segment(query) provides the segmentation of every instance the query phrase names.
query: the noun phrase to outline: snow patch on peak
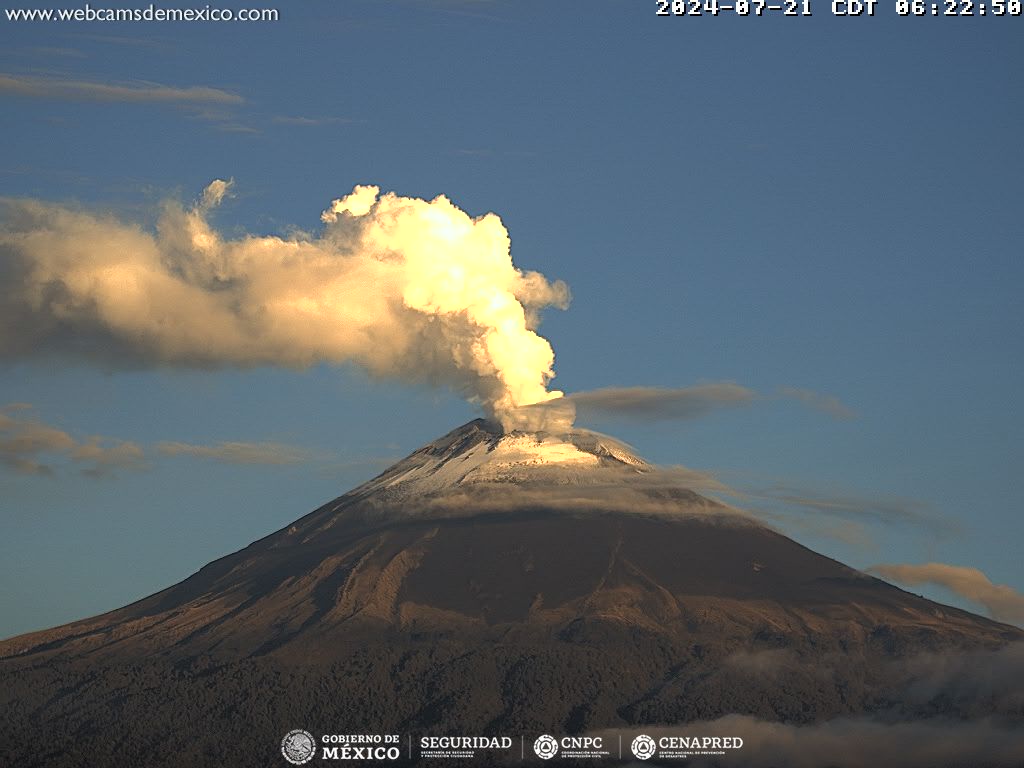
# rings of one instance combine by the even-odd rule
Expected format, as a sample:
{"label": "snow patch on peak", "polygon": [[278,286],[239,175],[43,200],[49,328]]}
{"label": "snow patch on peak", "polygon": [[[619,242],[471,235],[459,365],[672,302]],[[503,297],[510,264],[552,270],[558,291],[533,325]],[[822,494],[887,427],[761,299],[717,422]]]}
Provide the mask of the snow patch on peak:
{"label": "snow patch on peak", "polygon": [[561,434],[515,431],[504,434],[500,426],[482,419],[477,419],[424,446],[354,492],[364,494],[384,492],[391,498],[430,495],[481,483],[528,483],[534,481],[581,484],[591,481],[608,481],[608,474],[646,472],[652,467],[631,452],[628,446],[607,436],[585,430],[574,430]]}
{"label": "snow patch on peak", "polygon": [[422,447],[375,477],[302,519],[295,533],[288,532],[289,540],[307,541],[339,524],[377,524],[386,520],[470,517],[480,514],[529,510],[563,510],[577,515],[603,511],[659,515],[700,514],[730,514],[736,511],[681,484],[678,477],[637,457],[628,445],[600,433],[577,429],[557,433],[541,431],[505,431],[495,423],[479,418]]}
{"label": "snow patch on peak", "polygon": [[499,463],[519,463],[532,464],[567,463],[596,465],[600,461],[596,455],[582,451],[575,445],[542,435],[514,433],[501,438],[492,450],[493,456],[492,461]]}

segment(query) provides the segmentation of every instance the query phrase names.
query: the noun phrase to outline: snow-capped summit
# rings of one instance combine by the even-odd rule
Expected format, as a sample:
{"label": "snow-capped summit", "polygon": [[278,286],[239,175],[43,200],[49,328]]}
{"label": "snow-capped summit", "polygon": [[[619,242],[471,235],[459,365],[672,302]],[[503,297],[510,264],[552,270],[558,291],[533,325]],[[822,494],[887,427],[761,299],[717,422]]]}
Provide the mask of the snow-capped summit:
{"label": "snow-capped summit", "polygon": [[634,454],[626,444],[602,434],[577,428],[560,433],[517,431],[506,432],[494,422],[478,418],[425,445],[375,477],[301,520],[287,531],[289,540],[310,541],[341,525],[436,517],[455,517],[520,508],[594,511],[611,509],[649,513],[724,510],[724,506],[678,484],[663,471]]}
{"label": "snow-capped summit", "polygon": [[447,489],[479,483],[527,483],[537,481],[553,482],[560,485],[584,483],[615,473],[635,474],[650,471],[652,466],[632,453],[627,445],[601,434],[578,429],[562,434],[515,431],[506,434],[493,422],[477,419],[422,447],[355,491],[368,492],[390,489],[408,494],[430,494]]}

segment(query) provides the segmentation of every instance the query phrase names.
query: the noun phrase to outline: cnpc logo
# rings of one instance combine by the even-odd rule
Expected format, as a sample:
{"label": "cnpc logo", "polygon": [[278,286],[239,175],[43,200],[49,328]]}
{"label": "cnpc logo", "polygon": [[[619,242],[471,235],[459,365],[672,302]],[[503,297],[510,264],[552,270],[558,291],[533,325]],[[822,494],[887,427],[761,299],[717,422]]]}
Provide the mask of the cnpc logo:
{"label": "cnpc logo", "polygon": [[545,760],[550,759],[556,756],[558,752],[558,743],[555,738],[546,734],[537,738],[534,744],[534,750],[538,757]]}
{"label": "cnpc logo", "polygon": [[603,746],[602,737],[577,737],[567,736],[557,741],[553,736],[545,734],[537,738],[534,744],[534,750],[537,756],[544,760],[552,759],[561,751],[568,751],[576,754],[582,752],[591,752],[597,750],[601,750]]}

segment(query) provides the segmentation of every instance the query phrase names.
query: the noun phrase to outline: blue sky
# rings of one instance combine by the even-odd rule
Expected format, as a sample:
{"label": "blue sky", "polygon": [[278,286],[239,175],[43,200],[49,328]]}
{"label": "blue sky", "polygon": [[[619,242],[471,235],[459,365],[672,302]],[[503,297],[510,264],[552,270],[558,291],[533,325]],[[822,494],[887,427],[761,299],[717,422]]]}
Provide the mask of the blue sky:
{"label": "blue sky", "polygon": [[[279,22],[252,24],[0,23],[0,196],[43,200],[153,226],[162,200],[193,201],[213,178],[235,179],[230,195],[209,219],[226,236],[318,230],[320,211],[361,183],[428,200],[443,193],[469,214],[498,213],[510,233],[515,265],[567,282],[574,298],[567,311],[548,309],[540,330],[555,348],[556,387],[567,392],[630,386],[687,387],[704,382],[736,382],[759,396],[698,418],[639,422],[609,417],[587,424],[625,439],[649,460],[711,471],[766,511],[803,510],[783,525],[798,541],[853,565],[937,562],[980,568],[993,582],[1024,590],[1016,543],[1024,539],[1022,307],[1024,59],[1018,18],[900,18],[886,5],[872,18],[834,18],[819,0],[811,18],[747,17],[657,18],[654,2],[304,2],[281,4]],[[0,466],[0,635],[6,636],[95,614],[151,593],[295,519],[379,471],[388,463],[480,413],[451,392],[372,378],[355,366],[186,370],[169,367],[106,367],[28,349],[0,360],[0,404],[31,404],[6,416],[52,427],[82,446],[94,435],[137,445],[145,456],[103,468],[58,450],[37,457],[53,470],[45,476]],[[223,449],[222,442],[288,446],[292,463],[270,464]],[[799,400],[787,387],[837,398],[854,418]],[[173,455],[156,447],[171,442],[222,449]]]}

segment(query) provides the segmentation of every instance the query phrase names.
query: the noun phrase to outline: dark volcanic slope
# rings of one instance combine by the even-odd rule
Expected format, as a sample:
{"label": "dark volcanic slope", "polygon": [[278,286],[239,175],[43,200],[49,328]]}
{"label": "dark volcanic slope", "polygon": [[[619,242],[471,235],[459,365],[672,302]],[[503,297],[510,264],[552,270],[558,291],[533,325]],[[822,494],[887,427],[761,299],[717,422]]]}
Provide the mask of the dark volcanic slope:
{"label": "dark volcanic slope", "polygon": [[[368,483],[280,531],[208,566],[174,587],[109,614],[0,642],[0,764],[23,766],[278,766],[280,736],[295,727],[322,733],[538,734],[705,720],[732,713],[797,723],[871,711],[985,716],[986,701],[902,695],[904,659],[923,652],[996,648],[1024,636],[1021,631],[912,595],[837,563],[686,489],[667,489],[652,481],[653,469],[620,444],[584,432],[562,439],[498,432],[476,421],[427,446]],[[679,510],[672,517],[637,513],[668,504]],[[635,499],[616,512],[610,499]],[[501,499],[514,511],[493,511]]]}
{"label": "dark volcanic slope", "polygon": [[[253,765],[264,752],[270,765],[280,736],[298,723],[330,732],[561,732],[644,723],[673,723],[736,712],[798,722],[869,710],[889,695],[886,660],[928,650],[993,647],[1022,635],[1018,630],[919,598],[841,565],[758,525],[722,518],[661,519],[624,514],[581,516],[541,512],[398,524],[331,537],[330,546],[283,545],[272,537],[208,566],[181,584],[117,612],[0,644],[5,731],[40,737],[8,745],[17,765],[154,765]],[[758,683],[740,661],[761,650],[790,654],[798,673]],[[230,745],[249,744],[241,755]]]}
{"label": "dark volcanic slope", "polygon": [[540,511],[391,524],[368,530],[337,531],[325,541],[285,543],[275,536],[213,563],[179,585],[110,614],[0,643],[3,656],[121,657],[159,653],[170,658],[267,656],[329,659],[342,651],[338,641],[382,633],[502,636],[513,624],[517,635],[544,640],[599,625],[688,638],[711,630],[721,645],[733,637],[741,645],[752,637],[820,636],[861,646],[883,639],[891,652],[910,642],[916,647],[945,647],[952,643],[996,643],[1020,634],[1012,628],[920,598],[815,553],[760,525],[728,517],[668,519],[626,514],[573,515]]}

